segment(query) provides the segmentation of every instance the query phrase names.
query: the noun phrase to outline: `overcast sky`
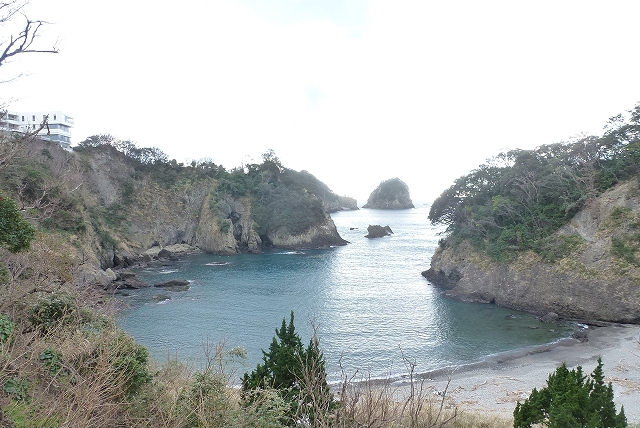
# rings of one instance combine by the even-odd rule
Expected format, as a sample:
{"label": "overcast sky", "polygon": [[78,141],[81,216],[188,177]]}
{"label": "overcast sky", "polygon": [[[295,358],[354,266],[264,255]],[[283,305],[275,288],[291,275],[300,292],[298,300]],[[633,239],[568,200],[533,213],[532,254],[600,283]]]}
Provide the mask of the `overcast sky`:
{"label": "overcast sky", "polygon": [[28,74],[14,82],[1,84],[1,99],[12,99],[11,110],[62,110],[74,117],[73,142],[105,132],[143,147],[157,146],[179,162],[208,157],[230,169],[273,149],[286,167],[309,171],[338,193],[356,197],[361,204],[382,180],[398,176],[408,184],[415,203],[434,199],[455,180],[502,150],[566,141],[582,132],[599,134],[608,118],[633,107],[640,99],[640,58],[638,50],[639,1],[474,1],[209,0],[155,1],[128,0],[32,0],[26,9],[28,16],[53,22],[39,42],[46,46],[59,38],[59,55],[24,55],[2,69],[1,81],[20,73]]}

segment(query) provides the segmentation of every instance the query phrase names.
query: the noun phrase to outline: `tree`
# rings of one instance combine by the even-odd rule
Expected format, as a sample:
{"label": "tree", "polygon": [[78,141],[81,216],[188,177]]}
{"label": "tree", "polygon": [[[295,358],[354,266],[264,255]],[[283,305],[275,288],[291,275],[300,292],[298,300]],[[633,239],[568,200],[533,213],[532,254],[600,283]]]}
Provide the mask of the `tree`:
{"label": "tree", "polygon": [[13,34],[0,38],[0,67],[15,56],[26,53],[58,53],[59,51],[56,45],[49,49],[42,49],[35,46],[34,43],[40,32],[49,22],[38,20],[34,20],[30,19],[24,14],[23,9],[26,3],[17,0],[0,2],[0,29],[9,24],[19,15],[23,17],[25,21],[17,35]]}
{"label": "tree", "polygon": [[276,332],[268,351],[263,351],[263,364],[258,364],[251,374],[245,373],[242,380],[242,389],[245,399],[251,401],[253,392],[271,388],[275,389],[289,406],[288,418],[303,417],[312,420],[317,417],[317,412],[329,410],[333,401],[327,384],[324,358],[316,335],[310,341],[309,346],[305,349],[299,336],[295,331],[293,310],[290,316],[289,324],[283,317],[282,326]]}
{"label": "tree", "polygon": [[548,378],[547,386],[539,391],[535,387],[527,400],[522,403],[518,402],[514,414],[514,428],[528,428],[535,424],[541,424],[553,428],[569,428],[573,427],[596,428],[620,428],[628,426],[623,407],[616,415],[611,382],[605,387],[602,361],[599,357],[597,367],[593,372],[590,379],[583,375],[581,366],[569,371],[564,363]]}
{"label": "tree", "polygon": [[4,246],[14,253],[24,251],[28,249],[35,234],[35,228],[23,218],[14,200],[5,196],[0,191],[0,246]]}

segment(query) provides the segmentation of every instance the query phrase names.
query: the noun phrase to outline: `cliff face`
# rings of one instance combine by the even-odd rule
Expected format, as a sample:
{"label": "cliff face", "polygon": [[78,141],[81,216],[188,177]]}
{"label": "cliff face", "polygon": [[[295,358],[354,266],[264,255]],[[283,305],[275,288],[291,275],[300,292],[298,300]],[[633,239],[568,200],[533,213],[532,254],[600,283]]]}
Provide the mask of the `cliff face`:
{"label": "cliff face", "polygon": [[[284,184],[275,191],[272,184],[263,194],[260,218],[254,212],[255,199],[251,197],[251,189],[240,195],[220,190],[220,179],[204,175],[191,176],[176,165],[166,171],[142,170],[109,146],[78,152],[76,156],[84,167],[82,197],[90,212],[91,221],[99,236],[93,246],[103,268],[134,263],[151,247],[162,248],[176,244],[185,244],[206,252],[219,254],[256,253],[269,246],[288,248],[319,247],[346,244],[337,231],[321,200],[308,190],[296,188],[286,194],[288,184]],[[277,210],[284,204],[268,201],[272,195],[288,198],[285,212]],[[271,222],[270,215],[278,218],[278,222]],[[301,205],[300,198],[307,203]],[[258,227],[258,219],[263,226]]]}
{"label": "cliff face", "polygon": [[581,242],[573,251],[552,263],[546,262],[538,255],[532,252],[523,253],[510,263],[497,263],[475,251],[468,245],[455,249],[448,247],[438,249],[432,259],[430,269],[422,274],[433,283],[445,289],[445,293],[459,299],[483,302],[493,302],[501,306],[542,314],[554,312],[565,318],[633,323],[640,323],[640,190],[637,180],[617,186],[598,197],[587,202],[582,210],[564,227],[555,234],[560,243],[566,236]]}
{"label": "cliff face", "polygon": [[402,209],[415,208],[411,200],[408,187],[405,183],[398,178],[393,178],[383,182],[372,192],[363,208],[380,209]]}

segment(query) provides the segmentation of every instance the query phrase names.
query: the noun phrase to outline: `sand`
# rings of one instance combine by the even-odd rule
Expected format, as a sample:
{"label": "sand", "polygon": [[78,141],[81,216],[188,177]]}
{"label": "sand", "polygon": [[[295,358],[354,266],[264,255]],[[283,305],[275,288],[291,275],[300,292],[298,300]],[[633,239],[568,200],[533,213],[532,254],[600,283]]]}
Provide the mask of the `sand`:
{"label": "sand", "polygon": [[[588,331],[588,340],[582,342],[575,339],[566,339],[555,344],[523,350],[522,352],[500,355],[481,363],[464,367],[450,368],[425,375],[424,388],[431,394],[441,394],[447,387],[446,398],[447,407],[456,406],[464,411],[497,414],[511,418],[517,401],[526,399],[534,387],[539,389],[545,387],[548,376],[564,361],[569,369],[581,365],[585,374],[590,374],[596,366],[598,357],[602,357],[605,381],[612,383],[617,411],[624,404],[625,413],[630,424],[640,422],[640,325],[617,325],[604,327],[591,327]],[[406,383],[397,382],[394,386],[405,392],[408,390]]]}

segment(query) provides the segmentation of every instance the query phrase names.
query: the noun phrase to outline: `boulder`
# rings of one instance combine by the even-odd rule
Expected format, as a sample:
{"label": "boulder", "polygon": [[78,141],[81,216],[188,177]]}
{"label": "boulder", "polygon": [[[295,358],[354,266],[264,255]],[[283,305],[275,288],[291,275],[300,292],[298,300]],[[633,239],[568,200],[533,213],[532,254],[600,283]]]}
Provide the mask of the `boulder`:
{"label": "boulder", "polygon": [[370,238],[378,238],[386,236],[388,236],[394,232],[391,229],[388,225],[383,227],[379,225],[369,225],[367,229],[368,233],[365,237]]}
{"label": "boulder", "polygon": [[190,284],[188,280],[178,279],[174,279],[170,280],[155,284],[154,283],[154,287],[161,288],[177,292],[181,291],[185,291],[189,289],[189,284]]}
{"label": "boulder", "polygon": [[559,315],[554,312],[550,312],[545,315],[541,317],[540,318],[541,321],[545,323],[555,323],[559,321]]}
{"label": "boulder", "polygon": [[151,285],[137,278],[135,273],[128,271],[119,271],[117,274],[117,279],[112,283],[110,288],[111,290],[116,289],[120,290],[123,289],[138,289],[150,287]]}

